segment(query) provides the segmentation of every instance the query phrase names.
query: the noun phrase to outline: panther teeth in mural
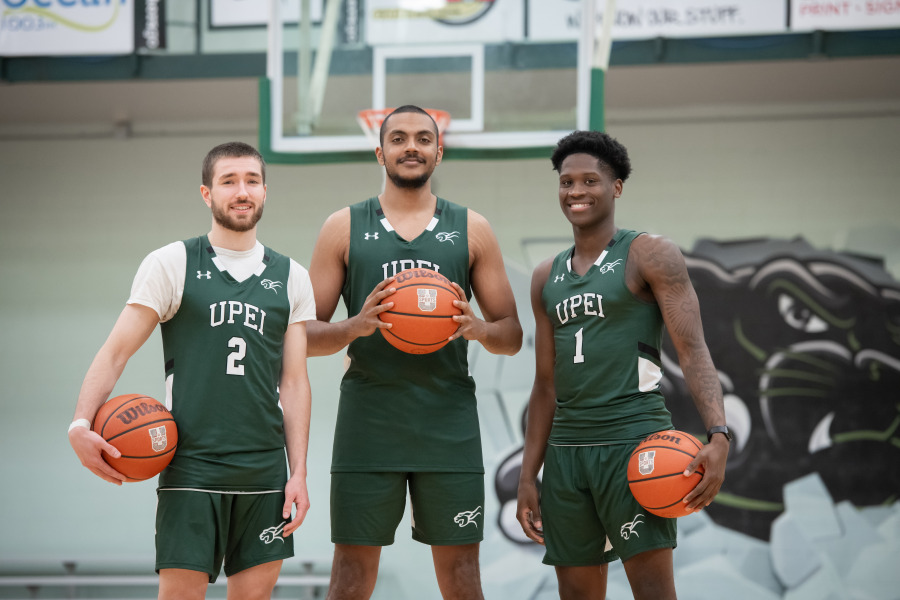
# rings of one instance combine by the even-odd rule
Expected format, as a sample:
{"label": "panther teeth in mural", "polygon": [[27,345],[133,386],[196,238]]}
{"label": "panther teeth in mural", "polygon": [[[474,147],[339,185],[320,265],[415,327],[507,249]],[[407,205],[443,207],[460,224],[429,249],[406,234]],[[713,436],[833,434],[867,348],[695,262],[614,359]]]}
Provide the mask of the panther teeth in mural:
{"label": "panther teeth in mural", "polygon": [[[727,421],[735,434],[723,488],[708,512],[716,523],[760,539],[769,539],[772,521],[784,511],[783,485],[812,473],[819,475],[836,503],[847,500],[858,507],[892,504],[900,495],[900,384],[900,285],[877,259],[814,249],[802,239],[784,240],[761,239],[731,242],[699,241],[685,259],[700,302],[705,336],[724,389]],[[666,375],[662,386],[675,427],[705,438],[703,426],[690,398],[671,343],[665,340],[663,360]],[[526,543],[515,517],[515,498],[521,461],[521,430],[516,447],[497,463],[494,485],[501,509],[499,527],[510,541]],[[521,313],[529,309],[530,301],[516,291]],[[529,383],[533,364],[519,373]]]}

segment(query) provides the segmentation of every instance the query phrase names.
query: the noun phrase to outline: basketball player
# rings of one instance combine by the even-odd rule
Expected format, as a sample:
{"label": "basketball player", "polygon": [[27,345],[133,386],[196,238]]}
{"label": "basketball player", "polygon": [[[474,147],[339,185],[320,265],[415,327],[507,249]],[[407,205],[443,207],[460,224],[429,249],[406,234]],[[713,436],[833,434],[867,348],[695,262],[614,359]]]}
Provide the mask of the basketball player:
{"label": "basketball player", "polygon": [[[342,382],[333,453],[331,501],[331,529],[335,550],[329,600],[369,599],[376,583],[381,547],[392,543],[406,504],[407,488],[411,501],[413,539],[431,546],[438,584],[444,598],[482,599],[478,555],[484,520],[484,473],[473,379],[467,374],[467,340],[478,341],[491,353],[512,355],[521,347],[522,332],[497,241],[487,221],[481,215],[433,195],[429,179],[442,157],[437,125],[423,109],[409,105],[396,109],[383,121],[376,157],[387,173],[384,193],[330,215],[320,232],[309,267],[315,293],[318,320],[309,324],[309,354],[330,355],[348,346],[349,365]],[[392,276],[408,267],[434,269],[450,279],[463,299],[475,294],[484,319],[476,317],[468,301],[455,301],[463,315],[453,317],[460,325],[449,344],[431,354],[412,355],[393,348],[376,329],[388,327],[377,316],[394,305],[378,303],[393,293]],[[349,318],[329,323],[342,294]]]}
{"label": "basketball player", "polygon": [[[101,450],[118,457],[119,452],[90,429],[91,421],[112,390],[129,359],[160,322],[165,356],[167,403],[177,423],[179,442],[172,462],[159,476],[156,540],[160,599],[204,598],[208,583],[215,581],[224,561],[229,598],[269,598],[280,572],[282,560],[293,556],[293,533],[305,518],[309,505],[306,483],[306,464],[310,413],[310,392],[306,364],[306,321],[315,318],[314,298],[306,269],[257,242],[257,225],[266,201],[265,164],[260,154],[251,146],[236,141],[215,147],[205,156],[200,193],[212,212],[212,228],[207,235],[168,245],[147,255],[137,273],[128,302],[86,374],[68,437],[82,464],[103,479],[120,485],[125,477],[102,461]],[[285,462],[285,445],[291,474]]]}
{"label": "basketball player", "polygon": [[[544,564],[555,565],[561,599],[605,599],[608,562],[621,557],[635,600],[674,600],[673,548],[676,544],[676,521],[652,515],[639,506],[628,489],[626,472],[629,455],[643,437],[673,427],[660,390],[662,329],[667,327],[698,410],[708,430],[709,442],[688,466],[685,475],[704,467],[702,481],[683,499],[689,510],[697,511],[710,504],[722,484],[729,445],[721,388],[703,336],[698,303],[681,254],[675,243],[661,237],[618,228],[614,221],[615,204],[632,169],[626,148],[608,135],[592,131],[577,131],[561,139],[550,160],[559,175],[560,209],[572,225],[575,246],[540,264],[533,273],[531,295],[536,324],[536,374],[528,408],[526,438],[518,494],[517,517],[527,536],[546,547]],[[541,498],[535,480],[543,463]]]}

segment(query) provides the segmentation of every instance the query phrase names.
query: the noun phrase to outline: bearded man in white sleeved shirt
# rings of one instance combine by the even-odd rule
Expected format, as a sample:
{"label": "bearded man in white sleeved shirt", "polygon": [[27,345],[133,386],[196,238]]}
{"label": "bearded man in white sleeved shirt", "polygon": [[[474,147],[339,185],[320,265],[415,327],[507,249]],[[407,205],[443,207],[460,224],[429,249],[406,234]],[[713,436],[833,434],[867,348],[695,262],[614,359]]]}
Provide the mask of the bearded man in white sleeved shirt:
{"label": "bearded man in white sleeved shirt", "polygon": [[270,598],[284,559],[293,556],[293,532],[302,524],[309,507],[306,472],[311,396],[306,363],[306,321],[315,319],[315,304],[308,273],[302,266],[258,242],[256,228],[266,200],[265,163],[258,151],[245,143],[231,142],[213,148],[204,159],[201,194],[213,215],[209,234],[170,244],[149,254],[138,269],[129,300],[85,376],[68,439],[83,465],[101,478],[119,485],[127,478],[103,461],[102,451],[118,458],[120,452],[90,429],[91,422],[112,391],[131,356],[143,345],[159,322],[162,334],[166,374],[166,401],[178,428],[178,446],[172,462],[159,476],[156,524],[156,569],[160,576],[159,598],[204,598],[208,583],[215,581],[224,562],[229,598]]}

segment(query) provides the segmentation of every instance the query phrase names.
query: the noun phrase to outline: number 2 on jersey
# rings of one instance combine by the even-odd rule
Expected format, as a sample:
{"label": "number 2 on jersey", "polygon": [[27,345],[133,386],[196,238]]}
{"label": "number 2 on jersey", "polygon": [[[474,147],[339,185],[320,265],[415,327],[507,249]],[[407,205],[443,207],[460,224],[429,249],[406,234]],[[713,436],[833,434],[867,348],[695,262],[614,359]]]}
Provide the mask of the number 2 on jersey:
{"label": "number 2 on jersey", "polygon": [[244,375],[244,365],[239,363],[246,355],[246,343],[244,339],[239,337],[232,337],[227,344],[229,348],[236,349],[228,355],[226,371],[227,375]]}

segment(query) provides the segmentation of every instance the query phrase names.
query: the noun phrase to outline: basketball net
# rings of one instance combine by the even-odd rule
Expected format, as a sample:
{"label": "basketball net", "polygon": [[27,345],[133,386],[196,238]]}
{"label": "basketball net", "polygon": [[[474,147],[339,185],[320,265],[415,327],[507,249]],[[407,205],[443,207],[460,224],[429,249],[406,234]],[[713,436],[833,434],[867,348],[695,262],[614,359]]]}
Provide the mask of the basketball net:
{"label": "basketball net", "polygon": [[[357,116],[357,121],[374,149],[380,146],[380,129],[384,120],[389,114],[395,110],[394,108],[373,109],[360,110]],[[423,109],[433,118],[438,128],[439,137],[438,144],[443,147],[444,143],[444,133],[450,124],[451,116],[449,112],[437,109]]]}

